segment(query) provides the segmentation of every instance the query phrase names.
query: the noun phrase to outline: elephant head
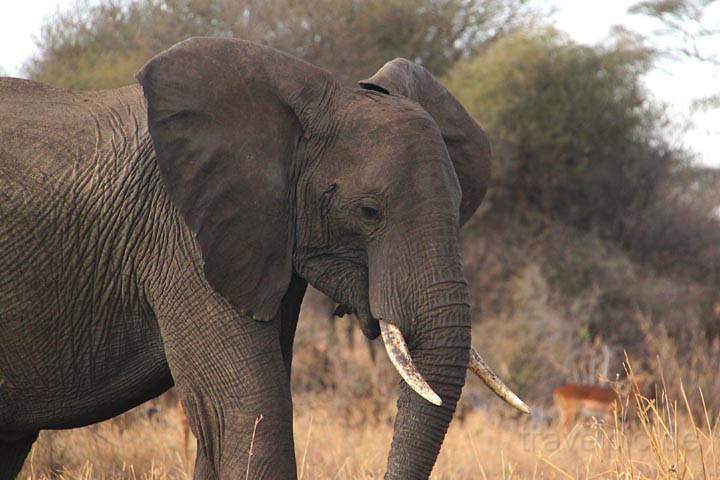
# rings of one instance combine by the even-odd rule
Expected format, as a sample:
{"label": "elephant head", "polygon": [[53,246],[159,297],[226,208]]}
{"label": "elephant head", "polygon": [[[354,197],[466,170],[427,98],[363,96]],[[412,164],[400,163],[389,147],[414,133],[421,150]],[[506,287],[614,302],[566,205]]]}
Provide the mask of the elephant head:
{"label": "elephant head", "polygon": [[472,215],[484,196],[489,176],[489,145],[484,133],[451,94],[424,68],[404,59],[393,60],[356,88],[343,88],[329,73],[279,51],[239,40],[200,38],[183,42],[152,59],[138,76],[147,100],[149,127],[165,188],[201,247],[207,281],[250,321],[272,321],[295,274],[358,315],[364,333],[372,339],[381,333],[389,355],[404,380],[386,478],[428,478],[462,389],[469,364],[494,390],[520,408],[527,408],[493,375],[471,348],[468,288],[463,277],[458,235],[460,226]]}

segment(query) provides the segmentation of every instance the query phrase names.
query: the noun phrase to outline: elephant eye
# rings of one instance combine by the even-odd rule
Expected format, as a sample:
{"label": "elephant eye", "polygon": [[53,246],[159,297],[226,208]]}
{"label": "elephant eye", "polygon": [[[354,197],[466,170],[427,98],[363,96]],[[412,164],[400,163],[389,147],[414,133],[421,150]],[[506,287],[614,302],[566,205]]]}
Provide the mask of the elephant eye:
{"label": "elephant eye", "polygon": [[381,218],[380,211],[375,208],[366,206],[362,206],[360,210],[363,217],[365,219],[372,222],[379,222]]}

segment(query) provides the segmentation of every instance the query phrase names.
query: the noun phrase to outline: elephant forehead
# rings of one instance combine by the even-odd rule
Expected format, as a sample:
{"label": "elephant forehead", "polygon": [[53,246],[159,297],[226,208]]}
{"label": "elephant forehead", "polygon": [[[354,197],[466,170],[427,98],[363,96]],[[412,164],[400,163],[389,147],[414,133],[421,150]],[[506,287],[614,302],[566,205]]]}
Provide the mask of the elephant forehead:
{"label": "elephant forehead", "polygon": [[437,138],[441,137],[440,129],[428,112],[423,109],[420,105],[403,97],[381,94],[374,92],[363,92],[355,100],[350,102],[345,117],[345,129],[359,135],[377,139],[382,141],[391,138],[397,141],[409,140],[420,135],[429,135]]}
{"label": "elephant forehead", "polygon": [[339,180],[346,190],[360,194],[375,191],[396,192],[402,195],[418,194],[443,195],[457,191],[459,196],[459,185],[446,146],[439,128],[431,116],[419,105],[405,98],[372,92],[360,92],[357,98],[346,105],[332,147],[325,153],[330,161],[325,163],[324,174]]}
{"label": "elephant forehead", "polygon": [[378,193],[383,192],[394,205],[399,206],[408,202],[414,206],[429,198],[439,201],[445,199],[454,205],[459,204],[460,194],[460,186],[450,160],[445,149],[423,148],[422,144],[384,146],[378,150],[367,149],[364,158],[345,163],[339,179],[343,190],[355,194]]}
{"label": "elephant forehead", "polygon": [[336,143],[337,148],[346,159],[356,157],[363,163],[370,162],[385,170],[394,164],[403,169],[403,162],[415,162],[420,159],[450,160],[439,128],[430,115],[418,105],[398,97],[389,97],[370,102],[360,102],[346,115]]}

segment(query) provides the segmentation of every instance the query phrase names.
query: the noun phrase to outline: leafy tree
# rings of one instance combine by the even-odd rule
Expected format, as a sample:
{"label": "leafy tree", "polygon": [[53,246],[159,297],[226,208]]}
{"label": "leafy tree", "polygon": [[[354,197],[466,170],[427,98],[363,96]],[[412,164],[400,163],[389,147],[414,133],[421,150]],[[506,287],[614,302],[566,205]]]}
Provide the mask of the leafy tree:
{"label": "leafy tree", "polygon": [[582,228],[596,228],[611,234],[622,228],[620,213],[648,200],[658,182],[674,165],[676,158],[662,140],[660,129],[662,118],[659,112],[652,108],[639,80],[650,66],[645,50],[619,45],[607,48],[583,46],[572,42],[556,31],[549,30],[535,35],[519,34],[500,40],[483,55],[456,65],[448,75],[450,87],[488,129],[494,141],[497,178],[509,199],[525,209],[531,207]]}
{"label": "leafy tree", "polygon": [[488,131],[493,145],[494,187],[492,201],[496,208],[513,213],[539,213],[549,220],[562,222],[581,230],[597,234],[632,253],[635,258],[653,264],[658,270],[690,273],[703,280],[720,265],[720,224],[714,212],[717,207],[708,200],[699,207],[701,190],[710,199],[718,174],[711,169],[700,171],[691,165],[689,153],[671,145],[667,139],[673,126],[642,87],[641,76],[651,67],[652,53],[637,44],[617,44],[601,47],[592,47],[574,43],[554,29],[539,32],[514,34],[498,41],[477,57],[458,62],[447,74],[447,84]]}
{"label": "leafy tree", "polygon": [[69,11],[59,13],[44,25],[38,43],[39,54],[26,65],[27,74],[33,79],[74,89],[106,88],[132,83],[135,72],[154,54],[187,37],[199,35],[239,37],[260,42],[287,51],[330,70],[349,83],[369,76],[387,60],[401,55],[421,62],[437,74],[442,74],[459,58],[475,53],[489,42],[523,23],[531,13],[524,0],[313,0],[305,2],[289,0],[102,0],[98,4],[82,3]]}

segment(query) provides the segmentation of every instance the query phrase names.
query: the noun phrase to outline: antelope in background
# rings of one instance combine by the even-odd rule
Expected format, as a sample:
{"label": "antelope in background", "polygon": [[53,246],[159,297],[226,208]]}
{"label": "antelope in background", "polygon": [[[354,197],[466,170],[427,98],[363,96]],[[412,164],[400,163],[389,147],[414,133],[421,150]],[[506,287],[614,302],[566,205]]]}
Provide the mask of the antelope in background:
{"label": "antelope in background", "polygon": [[572,425],[578,417],[593,417],[606,420],[611,417],[615,411],[621,407],[620,398],[616,391],[609,386],[581,384],[566,384],[553,389],[553,399],[560,416],[559,424],[563,429]]}
{"label": "antelope in background", "polygon": [[621,414],[625,406],[628,412],[635,411],[638,403],[638,397],[643,397],[643,388],[647,375],[638,373],[626,379],[628,395],[622,395],[610,385],[574,384],[566,384],[553,389],[553,399],[560,416],[560,426],[566,428],[570,426],[580,417],[592,417],[603,420],[611,419],[615,413]]}
{"label": "antelope in background", "polygon": [[[554,404],[559,414],[559,425],[563,428],[568,428],[580,418],[592,417],[605,421],[613,417],[616,411],[620,415],[623,411],[623,407],[627,407],[627,411],[634,411],[638,402],[638,396],[642,397],[643,388],[650,375],[643,373],[635,373],[626,378],[621,387],[613,387],[608,381],[608,371],[610,359],[610,350],[606,345],[596,342],[595,349],[601,347],[603,360],[599,366],[597,362],[597,355],[593,355],[584,373],[588,374],[585,378],[595,378],[603,384],[579,383],[568,383],[555,388],[552,393]],[[651,394],[648,398],[655,396]]]}

